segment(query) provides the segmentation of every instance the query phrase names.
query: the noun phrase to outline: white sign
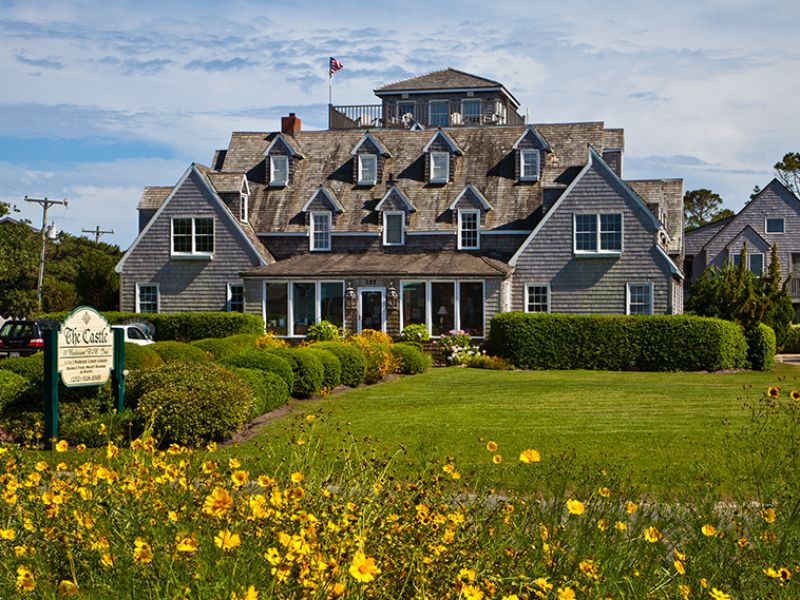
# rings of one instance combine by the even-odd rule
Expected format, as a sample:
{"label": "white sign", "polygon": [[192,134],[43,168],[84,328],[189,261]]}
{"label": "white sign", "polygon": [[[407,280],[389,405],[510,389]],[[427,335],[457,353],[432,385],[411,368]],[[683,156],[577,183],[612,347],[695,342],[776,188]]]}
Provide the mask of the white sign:
{"label": "white sign", "polygon": [[72,387],[94,385],[102,385],[109,379],[113,364],[113,337],[111,327],[105,318],[93,308],[81,307],[76,309],[62,322],[58,337],[57,368],[61,375],[61,379],[65,386]]}

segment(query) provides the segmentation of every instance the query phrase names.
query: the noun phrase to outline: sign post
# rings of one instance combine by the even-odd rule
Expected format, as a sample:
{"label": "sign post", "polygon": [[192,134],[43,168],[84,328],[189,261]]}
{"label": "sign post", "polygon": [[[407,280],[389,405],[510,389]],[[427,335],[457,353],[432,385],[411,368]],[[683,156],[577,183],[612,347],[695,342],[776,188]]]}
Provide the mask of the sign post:
{"label": "sign post", "polygon": [[120,329],[113,329],[113,356],[112,389],[114,397],[117,414],[120,414],[124,408],[124,331]]}
{"label": "sign post", "polygon": [[45,449],[52,450],[54,441],[58,436],[58,385],[57,362],[57,330],[47,330],[43,332],[44,336],[44,436]]}

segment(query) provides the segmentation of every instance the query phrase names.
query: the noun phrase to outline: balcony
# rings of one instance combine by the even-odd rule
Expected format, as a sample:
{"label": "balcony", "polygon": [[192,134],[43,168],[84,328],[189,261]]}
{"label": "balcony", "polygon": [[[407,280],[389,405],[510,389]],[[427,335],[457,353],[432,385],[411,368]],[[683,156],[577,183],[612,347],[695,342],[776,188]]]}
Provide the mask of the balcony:
{"label": "balcony", "polygon": [[787,282],[787,287],[790,297],[793,302],[800,302],[800,274],[791,273]]}
{"label": "balcony", "polygon": [[[437,113],[432,112],[426,104],[412,106],[404,105],[389,105],[390,115],[384,116],[383,104],[363,105],[329,105],[329,130],[336,130],[386,128],[395,129],[409,129],[416,124],[429,128],[441,127],[509,125],[525,125],[525,119],[512,110],[499,112],[482,110],[472,114],[464,114],[460,112],[462,105],[457,102],[452,102]],[[415,116],[417,109],[428,114]]]}

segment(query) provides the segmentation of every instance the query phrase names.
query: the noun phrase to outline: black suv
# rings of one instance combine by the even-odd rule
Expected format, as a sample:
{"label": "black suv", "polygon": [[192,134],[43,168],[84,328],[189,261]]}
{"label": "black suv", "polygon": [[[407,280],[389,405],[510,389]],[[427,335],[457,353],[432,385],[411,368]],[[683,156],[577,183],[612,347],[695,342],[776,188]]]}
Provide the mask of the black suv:
{"label": "black suv", "polygon": [[0,357],[17,355],[22,356],[33,354],[43,350],[44,346],[43,331],[51,328],[49,323],[44,321],[22,320],[8,320],[0,328]]}

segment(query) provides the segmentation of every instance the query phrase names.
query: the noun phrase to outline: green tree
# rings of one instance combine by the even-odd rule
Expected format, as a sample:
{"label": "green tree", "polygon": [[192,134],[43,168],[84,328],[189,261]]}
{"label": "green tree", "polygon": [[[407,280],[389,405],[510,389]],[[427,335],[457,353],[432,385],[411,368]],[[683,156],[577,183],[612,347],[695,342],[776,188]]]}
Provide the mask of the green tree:
{"label": "green tree", "polygon": [[800,153],[796,152],[791,152],[784,155],[781,161],[774,165],[777,178],[789,189],[796,194],[800,194]]}
{"label": "green tree", "polygon": [[39,244],[39,237],[26,223],[7,222],[0,227],[0,315],[31,316],[37,308],[36,286],[38,272]]}
{"label": "green tree", "polygon": [[75,282],[79,304],[91,306],[101,310],[115,310],[118,306],[119,278],[114,269],[119,257],[97,250],[88,251],[78,262]]}
{"label": "green tree", "polygon": [[719,207],[722,203],[722,198],[717,194],[707,189],[706,188],[686,191],[684,198],[684,228],[688,230],[703,226],[716,220],[714,218],[720,211]]}
{"label": "green tree", "polygon": [[10,213],[10,205],[4,202],[0,202],[0,217],[4,216]]}
{"label": "green tree", "polygon": [[795,312],[792,302],[787,290],[788,279],[784,281],[781,272],[777,245],[773,243],[770,254],[770,262],[767,272],[762,279],[763,291],[770,301],[769,306],[762,319],[763,323],[772,327],[776,335],[776,343],[778,348],[782,347],[788,338]]}

